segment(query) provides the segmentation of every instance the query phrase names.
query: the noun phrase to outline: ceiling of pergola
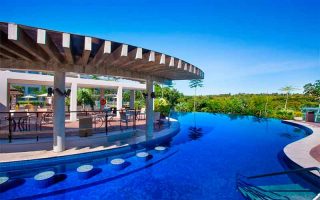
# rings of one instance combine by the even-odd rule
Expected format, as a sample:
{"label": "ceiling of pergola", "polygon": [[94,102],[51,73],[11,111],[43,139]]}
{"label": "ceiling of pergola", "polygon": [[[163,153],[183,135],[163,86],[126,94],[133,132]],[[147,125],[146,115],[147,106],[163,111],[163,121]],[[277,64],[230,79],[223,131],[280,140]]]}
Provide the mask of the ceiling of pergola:
{"label": "ceiling of pergola", "polygon": [[7,69],[21,69],[43,71],[54,71],[59,70],[83,74],[89,74],[119,76],[126,78],[138,80],[144,80],[150,78],[156,81],[177,80],[204,79],[204,75],[203,71],[191,64],[183,60],[161,53],[147,49],[117,42],[91,37],[49,30],[21,25],[0,22],[0,68]]}

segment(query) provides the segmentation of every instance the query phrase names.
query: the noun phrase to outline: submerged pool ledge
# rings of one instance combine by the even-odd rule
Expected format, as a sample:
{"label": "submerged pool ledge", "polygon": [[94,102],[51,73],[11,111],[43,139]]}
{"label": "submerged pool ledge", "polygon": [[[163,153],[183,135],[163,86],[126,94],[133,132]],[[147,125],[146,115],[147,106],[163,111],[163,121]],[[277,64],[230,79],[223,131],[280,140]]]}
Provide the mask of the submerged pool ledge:
{"label": "submerged pool ledge", "polygon": [[[320,160],[319,162],[320,156],[311,152],[315,152],[315,149],[320,150],[320,126],[318,126],[310,124],[304,122],[289,120],[285,120],[281,122],[291,125],[296,126],[305,130],[308,134],[308,136],[292,143],[288,144],[283,150],[288,159],[297,165],[303,168],[314,167],[320,167]],[[312,171],[313,174],[319,177],[320,177],[320,173],[316,171]]]}
{"label": "submerged pool ledge", "polygon": [[[13,153],[0,153],[1,155],[7,154],[8,157],[12,154],[11,159],[4,159],[0,157],[0,172],[8,169],[12,170],[16,168],[27,167],[32,166],[37,163],[48,165],[58,162],[72,162],[72,160],[78,160],[79,158],[88,159],[98,157],[103,155],[106,156],[111,156],[128,152],[134,149],[144,148],[158,145],[170,139],[177,134],[180,130],[180,123],[174,119],[170,119],[170,127],[154,133],[153,137],[147,140],[146,139],[145,135],[136,137],[126,143],[122,143],[116,144],[109,146],[102,146],[101,142],[107,142],[107,137],[114,137],[117,135],[107,135],[103,134],[96,137],[92,136],[88,138],[100,142],[97,147],[87,147],[79,146],[79,149],[69,149],[63,152],[55,153],[51,150],[37,151],[30,151]],[[14,158],[15,153],[20,155]],[[15,144],[18,145],[27,145],[25,144]],[[126,134],[125,130],[122,134]],[[141,129],[136,131],[142,131]]]}

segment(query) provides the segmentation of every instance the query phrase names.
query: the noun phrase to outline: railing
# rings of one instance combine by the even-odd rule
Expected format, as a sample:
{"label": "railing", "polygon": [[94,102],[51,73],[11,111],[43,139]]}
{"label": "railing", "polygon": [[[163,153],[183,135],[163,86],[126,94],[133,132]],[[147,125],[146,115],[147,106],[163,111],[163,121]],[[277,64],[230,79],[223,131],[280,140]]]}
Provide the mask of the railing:
{"label": "railing", "polygon": [[[13,112],[0,112],[0,115],[4,115],[0,120],[0,124],[7,122],[4,126],[0,128],[1,129],[4,127],[8,126],[8,139],[11,143],[13,138],[13,134],[16,130],[18,126],[19,131],[31,131],[31,124],[30,120],[33,116],[34,123],[35,131],[41,130],[43,125],[44,124],[48,124],[52,122],[54,116],[52,111],[15,111]],[[110,121],[115,121],[114,119],[118,113],[126,112],[131,114],[132,116],[126,115],[126,118],[121,118],[121,116],[119,120],[120,124],[120,130],[124,130],[122,124],[126,122],[126,129],[130,121],[132,124],[132,128],[136,130],[136,121],[138,117],[139,112],[135,109],[118,110],[114,109],[112,110],[106,110],[92,111],[88,110],[82,111],[66,111],[64,115],[69,115],[72,113],[78,113],[78,115],[82,114],[85,116],[89,116],[89,115],[93,117],[93,123],[95,123],[95,130],[96,128],[96,124],[97,120],[102,124],[97,128],[101,128],[104,124],[105,128],[105,132],[107,135],[111,125]],[[105,115],[101,116],[98,116],[99,113]],[[38,135],[37,138],[38,141]]]}
{"label": "railing", "polygon": [[307,168],[302,168],[291,170],[284,171],[280,172],[275,172],[271,173],[263,174],[252,176],[245,177],[248,179],[254,179],[258,178],[274,176],[288,174],[302,172],[304,172],[309,171],[307,172],[314,171],[318,171],[320,174],[320,168],[318,167],[311,167]]}
{"label": "railing", "polygon": [[[249,195],[253,196],[260,199],[290,199],[289,197],[270,191],[254,185],[243,180],[246,179],[257,179],[267,177],[271,177],[281,175],[290,174],[294,174],[304,172],[318,171],[320,174],[320,168],[318,167],[309,167],[307,168],[302,168],[277,172],[262,174],[251,176],[246,176],[239,174],[237,174],[236,182],[237,188],[238,190],[242,190],[242,194],[245,195],[243,192],[246,192],[248,196]],[[250,199],[247,195],[245,197]]]}
{"label": "railing", "polygon": [[[247,193],[247,195],[244,197],[251,199],[251,198],[247,196],[248,195],[250,194],[250,195],[259,199],[266,200],[271,200],[275,199],[280,200],[286,200],[290,199],[290,198],[276,193],[271,191],[266,190],[264,189],[248,183],[239,178],[237,180],[237,186],[239,190],[242,190]],[[245,195],[244,193],[243,195]]]}

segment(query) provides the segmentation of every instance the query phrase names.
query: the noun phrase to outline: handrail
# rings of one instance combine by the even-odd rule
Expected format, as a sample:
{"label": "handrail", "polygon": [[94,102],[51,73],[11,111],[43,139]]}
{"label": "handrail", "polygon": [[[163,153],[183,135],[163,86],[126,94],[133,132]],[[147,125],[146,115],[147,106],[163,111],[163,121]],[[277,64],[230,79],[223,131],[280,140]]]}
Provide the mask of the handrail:
{"label": "handrail", "polygon": [[248,179],[254,179],[258,178],[274,176],[286,174],[302,172],[307,171],[318,171],[320,174],[320,168],[318,167],[309,167],[307,168],[303,168],[291,170],[284,171],[280,172],[276,172],[264,174],[257,175],[253,176],[247,176],[249,177],[244,176]]}
{"label": "handrail", "polygon": [[239,174],[237,174],[237,187],[242,189],[251,194],[259,198],[260,199],[274,199],[265,193],[266,192],[267,192],[271,194],[285,199],[289,199],[288,197],[275,193],[274,192],[265,190],[259,187],[248,183],[241,179],[241,177],[248,179],[253,179],[266,177],[275,176],[293,173],[297,173],[309,171],[316,171],[320,172],[320,168],[318,167],[310,167],[306,168],[302,168],[291,170],[284,171],[280,172],[276,172],[264,174],[257,175],[251,176],[246,176]]}
{"label": "handrail", "polygon": [[[0,114],[7,114],[14,113],[12,114],[28,113],[36,114],[37,113],[53,113],[53,111],[1,111]],[[106,112],[103,110],[88,110],[70,111],[66,110],[65,113],[87,113],[85,112],[91,113],[89,112],[93,113]]]}
{"label": "handrail", "polygon": [[[113,116],[117,114],[117,112],[132,111],[134,116],[133,119],[133,124],[132,126],[135,131],[136,127],[136,120],[138,112],[136,109],[113,109],[109,110],[103,109],[105,110],[85,110],[73,111],[67,110],[66,109],[65,114],[70,113],[85,113],[86,117],[90,114],[94,115],[98,113],[105,113],[105,122],[104,120],[105,126],[105,131],[107,135],[108,133],[108,118],[109,116]],[[10,114],[36,114],[36,118],[38,119],[40,114],[49,114],[51,115],[55,113],[52,111],[5,111],[1,111],[0,114],[4,114],[8,116],[4,118],[9,121],[8,129],[8,133],[9,131],[8,138],[10,144],[12,141],[12,134],[13,130],[12,129],[12,125],[17,123],[14,121],[14,117]],[[122,131],[121,125],[120,123],[120,128]],[[36,130],[37,128],[37,123],[36,125]],[[30,126],[29,124],[29,128],[30,130]],[[37,140],[38,142],[38,138],[37,136]],[[19,122],[20,124],[20,119]]]}
{"label": "handrail", "polygon": [[[273,199],[270,195],[277,196],[277,199],[281,200],[280,199],[280,198],[288,200],[290,199],[286,196],[281,195],[277,193],[270,191],[264,189],[259,187],[252,184],[250,184],[244,181],[239,178],[237,180],[237,185],[239,189],[240,187],[244,190],[252,195],[253,195],[259,198],[260,199],[264,199],[268,200],[269,199]],[[268,194],[266,193],[269,193],[269,196]]]}

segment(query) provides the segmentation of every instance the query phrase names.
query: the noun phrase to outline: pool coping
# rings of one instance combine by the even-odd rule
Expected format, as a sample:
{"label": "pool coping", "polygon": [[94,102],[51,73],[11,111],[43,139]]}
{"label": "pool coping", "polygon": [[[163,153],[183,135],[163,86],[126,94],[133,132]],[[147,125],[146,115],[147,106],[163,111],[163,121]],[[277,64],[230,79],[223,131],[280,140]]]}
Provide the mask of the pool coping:
{"label": "pool coping", "polygon": [[[282,122],[286,124],[292,125],[303,129],[307,132],[308,136],[289,144],[284,147],[283,151],[287,158],[298,166],[302,168],[315,167],[320,167],[320,162],[311,156],[310,151],[315,147],[319,145],[320,145],[320,127],[314,126],[301,121],[287,120],[283,120]],[[320,177],[320,173],[316,171],[312,171],[310,172],[318,177]]]}
{"label": "pool coping", "polygon": [[141,136],[132,143],[124,144],[126,145],[121,145],[116,147],[93,151],[65,155],[57,153],[55,156],[42,158],[37,158],[25,160],[19,160],[3,162],[2,160],[0,163],[0,172],[8,169],[12,170],[13,169],[24,167],[28,167],[36,164],[40,164],[49,165],[53,163],[60,162],[66,162],[79,159],[79,158],[94,157],[98,157],[102,155],[108,156],[112,156],[125,153],[133,149],[137,148],[138,145],[145,146],[151,146],[158,145],[174,136],[179,132],[180,128],[180,124],[177,120],[170,118],[170,127],[166,129],[160,131],[153,135],[153,137],[147,140],[145,136]]}

